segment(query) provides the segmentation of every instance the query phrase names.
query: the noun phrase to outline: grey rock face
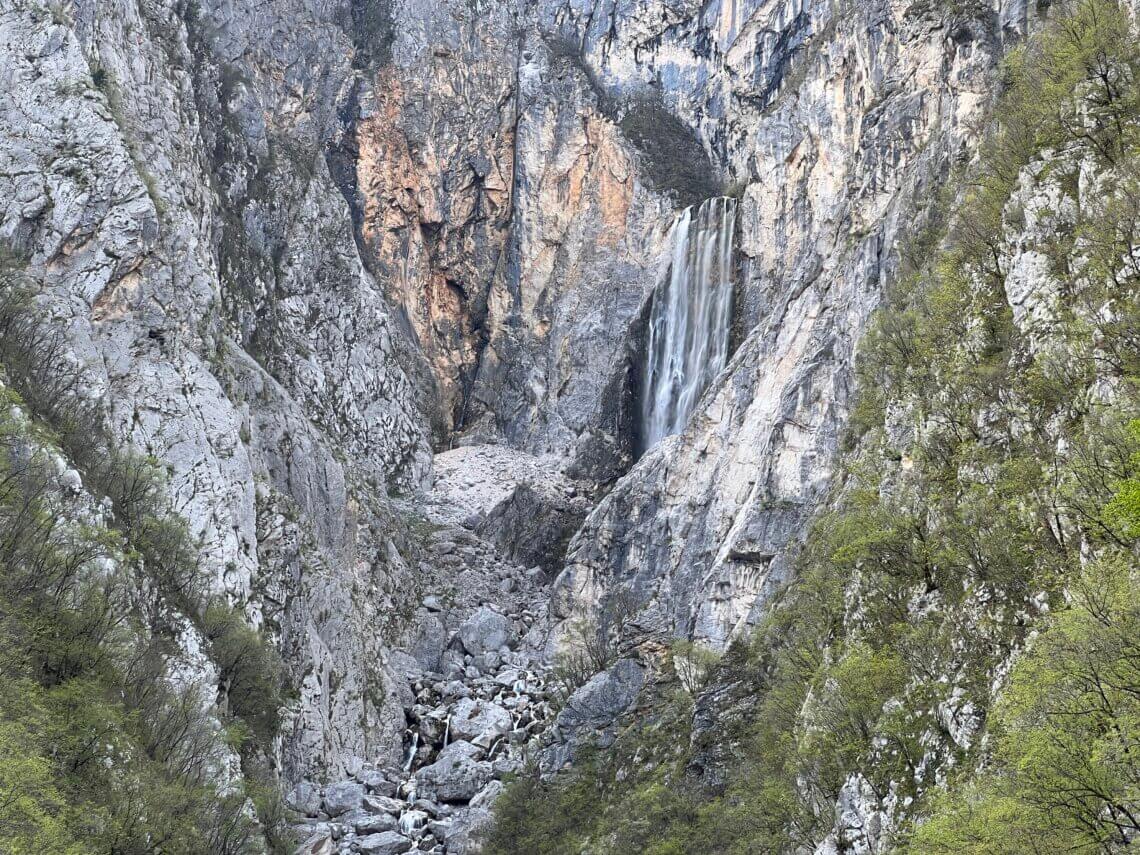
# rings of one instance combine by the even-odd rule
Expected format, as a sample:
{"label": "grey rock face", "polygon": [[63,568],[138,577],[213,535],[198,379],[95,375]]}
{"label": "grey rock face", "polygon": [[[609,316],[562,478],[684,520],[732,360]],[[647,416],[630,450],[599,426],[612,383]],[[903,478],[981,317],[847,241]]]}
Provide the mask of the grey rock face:
{"label": "grey rock face", "polygon": [[[929,197],[956,157],[972,143],[971,117],[978,115],[999,47],[985,20],[957,20],[950,40],[939,11],[923,13],[887,1],[857,5],[841,16],[828,4],[805,4],[790,15],[783,3],[756,0],[741,7],[679,8],[667,23],[605,2],[552,9],[550,21],[583,47],[584,60],[604,84],[633,93],[655,78],[669,81],[660,91],[667,107],[690,124],[745,187],[740,202],[736,353],[702,398],[684,431],[651,449],[592,512],[569,546],[567,565],[552,594],[552,615],[567,627],[592,619],[612,591],[626,592],[638,604],[630,629],[699,639],[720,647],[757,620],[771,592],[788,577],[789,556],[827,483],[838,434],[849,405],[854,345],[897,264],[893,249],[916,218],[913,201]],[[837,86],[859,94],[851,100],[831,98]],[[643,34],[647,26],[661,38],[646,49]],[[616,11],[616,27],[610,27],[603,9]],[[793,68],[796,86],[785,90]]]}
{"label": "grey rock face", "polygon": [[[1023,31],[1037,10],[1023,2],[1002,5],[996,21],[885,0],[847,6],[757,0],[726,4],[543,0],[535,5],[426,0],[384,5],[383,34],[320,0],[72,1],[54,15],[34,0],[9,0],[0,11],[0,238],[25,254],[45,312],[58,322],[117,435],[168,470],[172,502],[198,537],[215,587],[277,642],[299,695],[285,714],[279,761],[288,782],[345,778],[368,759],[384,769],[401,764],[409,712],[435,678],[407,681],[408,663],[387,654],[402,645],[421,670],[464,681],[437,709],[458,713],[452,723],[479,746],[446,749],[413,777],[461,802],[478,795],[505,757],[484,758],[499,736],[524,745],[543,725],[538,691],[498,702],[501,651],[541,649],[547,616],[565,628],[593,617],[613,591],[632,594],[630,633],[693,637],[721,645],[756,621],[825,485],[849,400],[854,346],[889,277],[912,210],[968,148],[1000,41]],[[675,205],[666,195],[719,192],[721,182],[741,187],[735,354],[682,432],[633,462],[640,328]],[[558,725],[570,738],[601,738],[645,679],[638,664],[625,659],[575,692]],[[1040,256],[1021,254],[1007,283],[1020,325],[1049,322]],[[1024,191],[1030,223],[1048,232],[1056,194]],[[446,737],[421,717],[410,763],[425,763]],[[476,840],[487,811],[468,807],[453,823],[456,840]],[[519,563],[558,575],[548,612],[533,596],[546,578],[515,573]],[[595,509],[574,479],[607,484],[622,476]],[[432,441],[501,442],[491,450],[462,445],[432,459]],[[341,815],[361,807],[355,785],[332,796]],[[674,145],[647,147],[636,129],[647,121]],[[695,188],[680,163],[692,154],[708,179]],[[294,806],[315,815],[314,792],[297,789]],[[392,796],[394,780],[367,784]],[[444,651],[456,629],[462,650]]]}
{"label": "grey rock face", "polygon": [[[201,539],[203,565],[214,577],[216,590],[242,606],[256,624],[267,618],[300,689],[300,700],[286,716],[282,764],[292,781],[312,770],[346,771],[353,758],[384,744],[397,752],[402,727],[397,710],[381,701],[386,674],[362,672],[350,658],[379,659],[383,647],[372,608],[352,596],[353,587],[398,590],[404,569],[385,542],[400,532],[373,486],[412,486],[425,477],[430,461],[420,390],[403,369],[388,307],[356,255],[348,209],[320,157],[322,126],[334,112],[339,86],[351,72],[350,43],[327,7],[288,0],[251,10],[206,2],[182,17],[183,3],[74,2],[54,16],[39,4],[18,0],[0,9],[0,239],[24,253],[47,314],[59,319],[92,398],[102,403],[121,440],[159,459],[167,470],[171,501]],[[371,479],[370,498],[361,502],[363,481]],[[353,462],[347,474],[332,451]],[[306,40],[281,34],[305,29]]]}

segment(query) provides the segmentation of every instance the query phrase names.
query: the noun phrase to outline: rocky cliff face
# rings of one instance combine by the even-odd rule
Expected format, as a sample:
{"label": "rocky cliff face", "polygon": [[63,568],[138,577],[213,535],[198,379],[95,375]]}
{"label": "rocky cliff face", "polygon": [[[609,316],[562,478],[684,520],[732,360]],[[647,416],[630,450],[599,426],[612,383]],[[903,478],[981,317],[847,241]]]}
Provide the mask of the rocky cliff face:
{"label": "rocky cliff face", "polygon": [[[559,26],[574,29],[586,55],[615,87],[651,91],[700,133],[743,189],[740,205],[740,343],[729,366],[706,395],[684,434],[651,450],[594,511],[575,540],[552,607],[557,618],[579,619],[616,588],[632,589],[643,609],[637,621],[648,630],[723,644],[761,614],[768,593],[787,578],[786,546],[798,536],[827,483],[839,429],[849,406],[854,348],[869,315],[896,268],[899,242],[959,157],[968,155],[1001,41],[991,9],[964,7],[952,14],[922,5],[885,3],[849,6],[765,4],[684,9],[659,22],[656,11],[559,10]],[[1025,27],[1024,8],[1010,26]]]}
{"label": "rocky cliff face", "polygon": [[[88,399],[99,402],[117,437],[165,466],[173,508],[187,519],[217,587],[282,650],[295,690],[276,759],[289,786],[403,764],[408,720],[428,744],[414,692],[450,711],[457,698],[422,674],[465,679],[484,701],[506,669],[541,669],[560,638],[619,599],[631,609],[626,642],[683,636],[722,646],[758,618],[827,482],[851,395],[853,350],[895,267],[899,238],[972,144],[998,53],[1030,25],[1028,7],[870,3],[454,2],[450,0],[234,3],[217,0],[12,0],[0,12],[0,238],[26,260],[43,316],[64,329]],[[734,353],[680,436],[667,439],[637,461],[639,380],[649,299],[677,208],[727,191],[738,198]],[[515,659],[465,661],[451,638],[477,607],[494,604],[526,643]],[[439,738],[408,773],[434,760]]]}

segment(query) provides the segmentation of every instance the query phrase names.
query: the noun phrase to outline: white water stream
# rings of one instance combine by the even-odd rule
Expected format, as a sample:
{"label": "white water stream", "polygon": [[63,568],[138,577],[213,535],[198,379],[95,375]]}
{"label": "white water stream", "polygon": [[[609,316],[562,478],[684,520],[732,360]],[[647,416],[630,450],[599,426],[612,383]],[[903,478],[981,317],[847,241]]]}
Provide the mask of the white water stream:
{"label": "white water stream", "polygon": [[681,431],[702,393],[726,364],[732,315],[733,289],[733,242],[736,214],[736,201],[726,197],[713,197],[696,208],[689,207],[679,215],[670,232],[671,255],[652,299],[648,329],[642,404],[642,442],[647,449],[665,436]]}

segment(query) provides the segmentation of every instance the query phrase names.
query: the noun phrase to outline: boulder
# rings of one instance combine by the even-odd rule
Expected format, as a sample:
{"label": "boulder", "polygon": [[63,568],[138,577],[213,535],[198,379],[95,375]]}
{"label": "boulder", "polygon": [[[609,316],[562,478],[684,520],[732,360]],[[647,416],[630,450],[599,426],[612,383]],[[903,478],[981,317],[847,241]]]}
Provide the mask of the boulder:
{"label": "boulder", "polygon": [[493,813],[485,808],[466,808],[453,815],[446,837],[447,851],[457,853],[471,853],[480,851],[483,842],[493,823]]}
{"label": "boulder", "polygon": [[502,656],[497,652],[491,651],[483,654],[476,658],[475,663],[481,672],[491,674],[495,673],[500,667],[502,663]]}
{"label": "boulder", "polygon": [[361,806],[365,794],[364,785],[355,781],[344,781],[326,786],[324,798],[324,810],[331,817],[335,817]]}
{"label": "boulder", "polygon": [[390,831],[395,831],[398,827],[398,819],[390,813],[370,814],[355,821],[354,826],[356,833],[362,835]]}
{"label": "boulder", "polygon": [[421,740],[425,744],[434,744],[442,742],[447,731],[446,710],[434,710],[420,719],[418,728]]}
{"label": "boulder", "polygon": [[636,699],[644,683],[645,675],[644,669],[633,659],[621,659],[608,669],[596,675],[573,692],[557,719],[558,727],[564,731],[577,731],[602,728],[613,722],[616,717],[627,710]]}
{"label": "boulder", "polygon": [[286,805],[308,817],[315,817],[319,812],[321,804],[320,788],[315,784],[308,781],[302,781],[295,786],[285,798]]}
{"label": "boulder", "polygon": [[387,831],[379,833],[367,835],[359,838],[354,842],[359,852],[371,855],[397,855],[407,852],[413,848],[413,842],[403,835],[393,831]]}
{"label": "boulder", "polygon": [[461,740],[457,740],[452,742],[440,752],[437,760],[447,760],[466,759],[479,760],[483,758],[485,751],[481,748],[467,741]]}
{"label": "boulder", "polygon": [[364,798],[363,803],[366,809],[374,813],[385,813],[397,815],[406,807],[406,803],[396,798],[377,795],[369,795]]}
{"label": "boulder", "polygon": [[558,490],[539,484],[519,483],[507,497],[490,510],[478,526],[479,533],[496,545],[502,555],[515,563],[540,566],[553,573],[560,571],[569,539],[581,526],[590,508],[589,502],[583,498],[572,498]]}
{"label": "boulder", "polygon": [[423,670],[434,672],[444,670],[444,665],[441,658],[447,645],[447,632],[439,614],[433,612],[424,614],[417,620],[411,636],[412,641],[409,647],[410,654]]}
{"label": "boulder", "polygon": [[537,588],[545,585],[549,583],[549,577],[541,566],[535,566],[526,571],[525,576],[527,583],[533,588]]}
{"label": "boulder", "polygon": [[422,811],[433,817],[440,817],[443,811],[440,805],[426,798],[417,798],[412,806],[416,810]]}
{"label": "boulder", "polygon": [[391,796],[395,795],[397,787],[396,783],[390,781],[384,773],[376,770],[367,770],[361,772],[356,775],[357,780],[363,784],[369,792],[385,796]]}
{"label": "boulder", "polygon": [[468,740],[485,748],[490,746],[494,740],[508,733],[512,726],[511,715],[507,710],[495,703],[468,698],[463,698],[455,705],[451,718],[451,733],[457,740]]}
{"label": "boulder", "polygon": [[419,661],[411,654],[402,650],[394,650],[389,652],[388,667],[393,675],[414,681],[420,677],[424,669]]}
{"label": "boulder", "polygon": [[633,659],[623,659],[592,678],[573,693],[556,719],[556,725],[562,739],[544,751],[541,760],[542,768],[548,772],[562,768],[575,757],[581,745],[592,743],[604,747],[611,743],[615,734],[614,721],[634,703],[644,683],[645,670]]}
{"label": "boulder", "polygon": [[466,802],[476,795],[492,778],[492,764],[475,759],[482,755],[482,750],[469,742],[461,741],[447,746],[435,762],[418,770],[416,776],[417,791],[442,802]]}
{"label": "boulder", "polygon": [[469,807],[474,808],[485,808],[490,809],[496,799],[500,796],[504,789],[504,784],[500,781],[496,780],[492,780],[478,793],[472,798]]}
{"label": "boulder", "polygon": [[465,651],[472,656],[492,651],[498,651],[502,646],[513,647],[518,641],[509,619],[487,607],[480,607],[460,627],[457,633],[458,639]]}

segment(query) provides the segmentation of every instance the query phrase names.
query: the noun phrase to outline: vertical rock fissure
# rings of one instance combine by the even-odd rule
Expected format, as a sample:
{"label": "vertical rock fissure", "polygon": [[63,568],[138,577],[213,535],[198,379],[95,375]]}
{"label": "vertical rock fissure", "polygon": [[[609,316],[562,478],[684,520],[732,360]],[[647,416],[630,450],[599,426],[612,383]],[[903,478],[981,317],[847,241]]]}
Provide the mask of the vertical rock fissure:
{"label": "vertical rock fissure", "polygon": [[666,436],[681,431],[704,390],[726,364],[732,318],[733,290],[733,239],[735,228],[736,200],[726,197],[714,197],[683,211],[674,223],[669,237],[670,255],[652,299],[647,333],[642,404],[642,444],[647,449]]}

